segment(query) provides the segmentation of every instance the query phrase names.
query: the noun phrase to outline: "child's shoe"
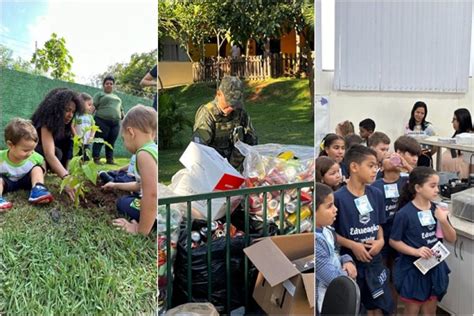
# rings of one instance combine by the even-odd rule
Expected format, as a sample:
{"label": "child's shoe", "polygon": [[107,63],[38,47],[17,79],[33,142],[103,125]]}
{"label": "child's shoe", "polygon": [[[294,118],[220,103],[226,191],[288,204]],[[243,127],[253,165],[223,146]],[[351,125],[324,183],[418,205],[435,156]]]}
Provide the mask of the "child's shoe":
{"label": "child's shoe", "polygon": [[7,201],[2,197],[0,195],[0,212],[2,212],[2,211],[10,209],[12,207],[12,203]]}
{"label": "child's shoe", "polygon": [[114,180],[115,179],[111,176],[105,171],[100,171],[99,174],[99,176],[103,183],[106,184],[109,182],[113,182]]}
{"label": "child's shoe", "polygon": [[39,183],[37,183],[31,190],[30,196],[28,200],[30,203],[35,204],[44,204],[52,202],[54,199],[52,195],[43,184]]}

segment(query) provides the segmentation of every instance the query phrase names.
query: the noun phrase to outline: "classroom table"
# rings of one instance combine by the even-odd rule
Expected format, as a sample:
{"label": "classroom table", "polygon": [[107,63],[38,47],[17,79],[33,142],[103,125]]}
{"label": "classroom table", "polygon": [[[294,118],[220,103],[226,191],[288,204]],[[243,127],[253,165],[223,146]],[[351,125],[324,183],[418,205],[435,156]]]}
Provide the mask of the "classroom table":
{"label": "classroom table", "polygon": [[474,154],[474,144],[470,145],[463,145],[450,143],[439,141],[437,136],[432,136],[427,138],[421,139],[417,139],[420,144],[429,145],[435,146],[436,148],[437,155],[436,164],[436,170],[439,171],[441,170],[441,159],[442,161],[441,152],[441,148],[453,149],[472,153]]}

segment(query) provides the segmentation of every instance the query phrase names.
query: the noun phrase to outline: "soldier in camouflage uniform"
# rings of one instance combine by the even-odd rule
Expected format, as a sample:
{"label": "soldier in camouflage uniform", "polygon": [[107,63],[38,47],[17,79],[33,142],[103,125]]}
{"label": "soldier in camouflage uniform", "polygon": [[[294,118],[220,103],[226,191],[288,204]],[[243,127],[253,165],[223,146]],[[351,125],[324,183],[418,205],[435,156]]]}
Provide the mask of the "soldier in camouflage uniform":
{"label": "soldier in camouflage uniform", "polygon": [[214,100],[200,107],[196,113],[192,141],[206,145],[215,148],[222,156],[228,160],[230,164],[240,171],[244,157],[234,145],[238,140],[250,145],[257,145],[257,136],[247,112],[243,108],[243,84],[238,77],[231,76],[227,76],[222,79]]}

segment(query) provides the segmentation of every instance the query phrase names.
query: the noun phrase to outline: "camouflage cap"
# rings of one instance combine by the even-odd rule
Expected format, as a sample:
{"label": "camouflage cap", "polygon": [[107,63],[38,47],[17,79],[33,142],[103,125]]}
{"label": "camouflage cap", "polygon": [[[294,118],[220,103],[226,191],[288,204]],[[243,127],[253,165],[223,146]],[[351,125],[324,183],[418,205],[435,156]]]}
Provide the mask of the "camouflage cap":
{"label": "camouflage cap", "polygon": [[219,90],[221,90],[225,97],[227,103],[233,108],[242,108],[243,104],[243,84],[241,80],[237,77],[233,76],[225,76],[221,81],[219,86]]}

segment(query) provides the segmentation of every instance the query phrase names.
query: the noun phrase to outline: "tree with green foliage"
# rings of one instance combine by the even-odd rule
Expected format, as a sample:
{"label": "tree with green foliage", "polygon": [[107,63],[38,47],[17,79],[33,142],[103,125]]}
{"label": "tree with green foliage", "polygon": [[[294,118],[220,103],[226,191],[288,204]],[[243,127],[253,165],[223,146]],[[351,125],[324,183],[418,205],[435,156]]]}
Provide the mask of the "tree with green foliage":
{"label": "tree with green foliage", "polygon": [[36,70],[32,67],[31,63],[18,56],[15,60],[13,57],[13,50],[4,45],[0,44],[0,67],[11,69],[17,71],[29,73],[34,74],[42,74],[42,72]]}
{"label": "tree with green foliage", "polygon": [[[313,77],[313,68],[312,51],[310,43],[314,33],[314,3],[310,0],[286,0],[282,1],[262,0],[250,0],[246,1],[224,0],[220,1],[206,0],[189,1],[185,0],[165,0],[159,2],[159,38],[166,36],[177,40],[186,51],[190,59],[190,43],[202,48],[205,41],[212,37],[217,39],[218,51],[226,38],[229,43],[233,41],[238,43],[243,47],[247,47],[250,38],[261,44],[268,43],[270,39],[278,38],[294,29],[297,35],[297,52],[307,56],[308,64],[308,74],[312,99],[314,86]],[[305,40],[300,48],[301,34]],[[269,54],[269,45],[266,45],[266,53]],[[247,56],[249,49],[245,49]]]}
{"label": "tree with green foliage", "polygon": [[[297,38],[297,54],[302,54],[306,56],[308,64],[307,73],[312,104],[314,109],[314,63],[312,57],[312,51],[310,42],[314,35],[314,1],[310,0],[297,0],[275,1],[268,0],[240,1],[230,1],[230,7],[228,17],[230,25],[230,32],[233,40],[239,42],[242,46],[246,47],[249,39],[253,39],[259,42],[265,42],[272,38],[277,38],[284,34],[289,32],[294,28]],[[300,47],[301,34],[305,40]],[[314,115],[311,113],[311,120],[314,120]],[[245,53],[248,54],[248,48]]]}
{"label": "tree with green foliage", "polygon": [[[164,0],[159,3],[159,38],[166,36],[177,40],[186,51],[191,60],[189,49],[190,44],[201,45],[211,37],[216,37],[218,46],[223,44],[224,39],[235,41],[246,47],[249,39],[253,39],[259,42],[265,42],[272,38],[277,38],[293,29],[298,33],[307,32],[312,32],[311,22],[310,20],[313,15],[314,5],[309,0],[287,0],[283,1],[261,0],[238,1],[230,0],[215,1],[211,0],[197,0],[193,1],[179,0]],[[305,38],[307,43],[311,37],[309,33]]]}
{"label": "tree with green foliage", "polygon": [[[272,38],[278,38],[282,35],[289,32],[294,28],[297,38],[297,54],[301,54],[306,55],[308,63],[308,74],[312,102],[314,98],[314,90],[312,50],[310,42],[314,34],[314,1],[310,0],[297,0],[275,1],[268,0],[240,1],[230,1],[230,7],[228,17],[230,25],[230,32],[233,40],[239,42],[242,46],[246,47],[249,39],[253,39],[261,43],[269,40]],[[301,34],[305,40],[300,47]],[[248,55],[248,48],[246,52]]]}
{"label": "tree with green foliage", "polygon": [[[224,1],[220,2],[209,0],[202,0],[202,10],[205,12],[206,18],[209,24],[210,35],[215,36],[217,43],[217,61],[219,66],[220,58],[220,50],[222,46],[225,42],[226,39],[230,44],[231,40],[231,26],[228,19],[228,15],[231,14],[230,7],[233,1]],[[220,77],[220,71],[217,72],[216,89],[219,85]]]}
{"label": "tree with green foliage", "polygon": [[294,30],[297,37],[297,51],[299,48],[300,35],[304,35],[305,41],[302,46],[309,48],[309,41],[313,36],[312,18],[314,17],[314,5],[311,1],[305,0],[285,1],[264,1],[234,2],[232,11],[236,12],[233,16],[231,31],[233,38],[245,46],[250,38],[260,42],[265,42],[273,38],[277,38]]}
{"label": "tree with green foliage", "polygon": [[98,87],[102,85],[103,78],[108,74],[113,74],[116,81],[116,89],[124,93],[139,96],[152,96],[154,92],[152,87],[144,87],[140,86],[140,82],[144,75],[150,71],[157,63],[157,49],[152,50],[152,51],[144,53],[136,53],[132,54],[129,61],[124,63],[118,63],[108,66],[106,71],[93,77],[92,80],[92,85]]}
{"label": "tree with green foliage", "polygon": [[[202,49],[204,40],[208,38],[210,34],[209,29],[211,25],[207,12],[209,12],[207,5],[213,1],[200,0],[193,1],[179,0],[176,1],[170,0],[159,1],[159,18],[158,22],[159,28],[159,42],[166,36],[178,41],[180,45],[186,52],[190,61],[192,60],[190,52],[190,45],[192,44]],[[214,1],[217,5],[219,2]]]}
{"label": "tree with green foliage", "polygon": [[56,33],[52,33],[51,38],[44,44],[44,48],[38,49],[36,51],[33,55],[31,62],[35,65],[35,68],[47,73],[51,70],[50,76],[56,79],[74,82],[73,78],[75,76],[71,71],[73,59],[66,47],[66,40],[62,37],[58,37]]}
{"label": "tree with green foliage", "polygon": [[[251,38],[259,42],[264,42],[271,38],[277,38],[291,30],[292,26],[290,23],[293,19],[295,12],[302,0],[286,1],[257,0],[249,1],[228,1],[226,12],[228,22],[230,25],[230,32],[232,35],[232,39],[240,43],[243,47],[247,47],[247,43]],[[248,54],[248,48],[245,53]]]}

